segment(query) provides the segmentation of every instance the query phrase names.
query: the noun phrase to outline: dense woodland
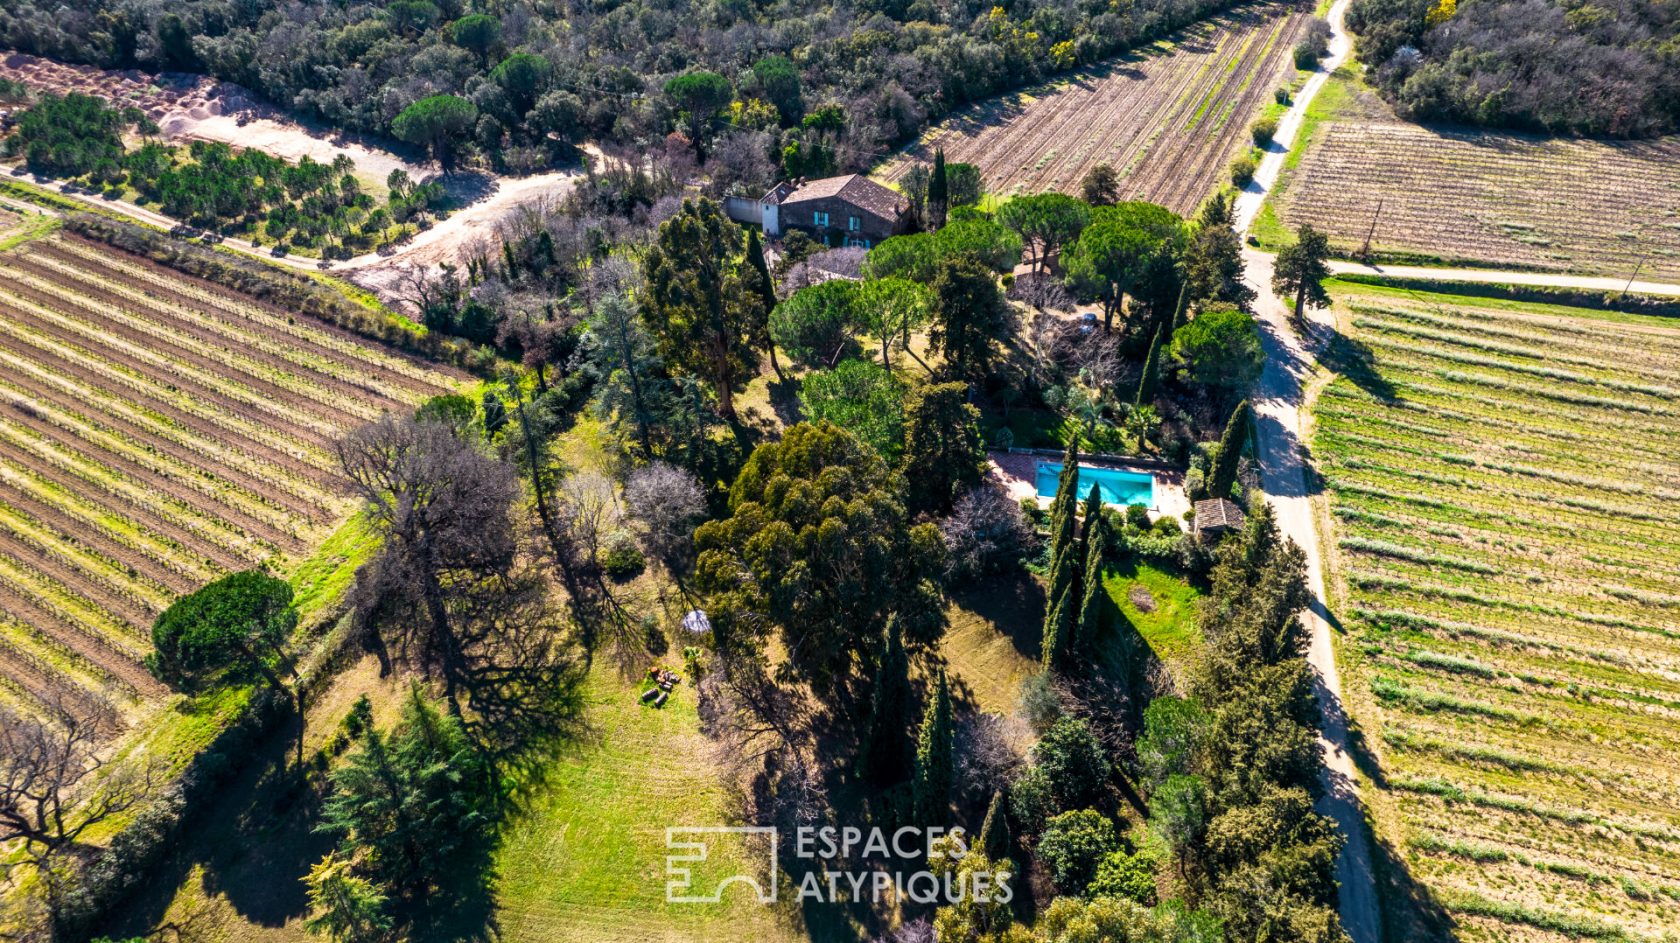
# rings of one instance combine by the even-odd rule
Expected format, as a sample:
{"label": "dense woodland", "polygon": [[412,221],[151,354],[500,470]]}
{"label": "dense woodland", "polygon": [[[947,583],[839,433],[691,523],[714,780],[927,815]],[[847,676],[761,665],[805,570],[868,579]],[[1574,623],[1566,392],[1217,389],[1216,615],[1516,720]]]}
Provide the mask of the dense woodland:
{"label": "dense woodland", "polygon": [[1358,51],[1378,86],[1403,113],[1420,119],[1535,129],[1559,133],[1633,137],[1672,132],[1680,127],[1680,6],[1658,0],[1354,0],[1347,25],[1358,34]]}
{"label": "dense woodland", "polygon": [[203,72],[239,83],[298,113],[347,129],[464,149],[506,169],[525,170],[546,164],[583,139],[648,144],[675,130],[701,155],[713,151],[787,165],[791,174],[860,169],[957,105],[1106,57],[1231,5],[1230,0],[1126,0],[1116,3],[1027,0],[1003,5],[945,0],[872,0],[855,6],[808,0],[767,4],[660,2],[595,3],[519,2],[483,8],[456,0],[344,3],[107,0],[67,6],[7,0],[0,4],[0,44],[62,60],[110,67]]}

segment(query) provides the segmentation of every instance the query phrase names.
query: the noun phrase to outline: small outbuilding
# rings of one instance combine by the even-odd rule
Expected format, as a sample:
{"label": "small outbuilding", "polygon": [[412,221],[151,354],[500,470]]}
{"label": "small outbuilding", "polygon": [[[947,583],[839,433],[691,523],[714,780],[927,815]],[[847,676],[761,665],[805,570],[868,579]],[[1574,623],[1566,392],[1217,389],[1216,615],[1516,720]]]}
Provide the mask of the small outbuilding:
{"label": "small outbuilding", "polygon": [[681,623],[683,629],[690,634],[699,635],[710,632],[712,627],[708,617],[704,611],[696,609],[689,612],[682,618]]}
{"label": "small outbuilding", "polygon": [[1194,531],[1198,537],[1208,538],[1216,537],[1233,530],[1239,530],[1243,528],[1246,518],[1242,509],[1232,501],[1222,498],[1198,501],[1194,505]]}

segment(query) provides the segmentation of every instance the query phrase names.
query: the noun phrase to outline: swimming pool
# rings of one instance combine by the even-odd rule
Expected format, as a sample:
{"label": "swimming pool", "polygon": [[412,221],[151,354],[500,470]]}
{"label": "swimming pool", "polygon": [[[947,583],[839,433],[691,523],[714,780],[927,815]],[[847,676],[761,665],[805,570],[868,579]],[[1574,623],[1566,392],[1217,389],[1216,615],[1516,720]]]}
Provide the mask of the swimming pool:
{"label": "swimming pool", "polygon": [[[1082,500],[1087,496],[1090,483],[1095,482],[1104,503],[1123,505],[1138,504],[1150,507],[1154,506],[1153,476],[1149,474],[1081,465],[1078,470],[1082,487],[1078,491]],[[1038,496],[1048,498],[1055,496],[1062,463],[1038,462],[1036,474],[1036,485]]]}

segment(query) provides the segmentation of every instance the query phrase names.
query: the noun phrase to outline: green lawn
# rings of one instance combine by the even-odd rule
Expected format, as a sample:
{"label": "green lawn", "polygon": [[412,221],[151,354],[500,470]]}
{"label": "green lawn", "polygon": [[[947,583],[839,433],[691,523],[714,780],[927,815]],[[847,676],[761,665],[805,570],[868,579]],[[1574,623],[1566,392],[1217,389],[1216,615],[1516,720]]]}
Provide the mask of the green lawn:
{"label": "green lawn", "polygon": [[[1039,670],[1044,604],[1042,583],[1023,573],[1018,580],[996,580],[956,595],[948,612],[950,625],[941,650],[959,684],[959,694],[967,696],[978,710],[1007,715],[1017,711],[1021,682]],[[1202,594],[1182,577],[1147,562],[1128,560],[1107,567],[1103,584],[1113,604],[1106,621],[1115,630],[1099,640],[1100,656],[1113,670],[1122,667],[1125,657],[1118,645],[1130,627],[1144,640],[1156,658],[1170,665],[1183,659],[1200,641],[1195,624],[1195,602]]]}
{"label": "green lawn", "polygon": [[1142,560],[1131,560],[1106,568],[1104,576],[1105,589],[1118,610],[1143,638],[1158,659],[1168,663],[1182,659],[1201,642],[1195,620],[1195,604],[1202,594],[1180,576]]}
{"label": "green lawn", "polygon": [[[666,899],[666,828],[677,826],[729,825],[732,805],[699,725],[693,687],[680,684],[663,710],[644,706],[637,701],[638,685],[624,683],[610,666],[598,663],[585,684],[587,741],[552,765],[524,812],[508,822],[504,843],[496,858],[498,920],[504,941],[673,941],[735,939],[766,943],[803,938],[784,907],[757,904],[747,887],[731,888],[722,904],[667,904]],[[718,843],[714,860],[695,866],[695,886],[712,884],[732,873],[752,873],[739,840]]]}

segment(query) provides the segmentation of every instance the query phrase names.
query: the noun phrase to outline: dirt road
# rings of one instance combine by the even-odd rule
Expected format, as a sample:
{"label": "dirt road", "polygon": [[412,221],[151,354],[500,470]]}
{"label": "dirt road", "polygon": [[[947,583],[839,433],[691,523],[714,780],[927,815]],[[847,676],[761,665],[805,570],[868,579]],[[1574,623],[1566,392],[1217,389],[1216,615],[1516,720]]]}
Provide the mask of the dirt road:
{"label": "dirt road", "polygon": [[[575,171],[562,171],[522,178],[498,178],[492,181],[488,195],[461,209],[387,253],[370,253],[322,266],[318,259],[293,256],[274,256],[270,250],[238,238],[225,238],[218,244],[280,266],[302,271],[325,271],[344,276],[380,293],[392,289],[406,271],[462,261],[464,251],[495,234],[497,223],[522,208],[537,209],[566,195],[580,174]],[[65,191],[63,183],[23,173],[14,176],[76,201],[167,230],[179,225],[177,220],[158,212],[127,202]]]}
{"label": "dirt road", "polygon": [[1333,260],[1328,263],[1332,271],[1338,274],[1362,274],[1381,275],[1398,278],[1412,278],[1475,283],[1489,283],[1588,290],[1595,291],[1652,295],[1680,295],[1680,284],[1653,282],[1614,278],[1531,272],[1519,272],[1462,268],[1443,268],[1423,266],[1372,265],[1350,260]]}
{"label": "dirt road", "polygon": [[574,171],[559,171],[522,178],[498,178],[487,196],[460,210],[386,254],[368,254],[333,264],[329,270],[387,297],[404,281],[407,274],[418,269],[431,269],[445,263],[462,265],[469,251],[484,246],[493,246],[493,238],[501,221],[521,211],[538,212],[568,195],[581,173]]}
{"label": "dirt road", "polygon": [[1315,691],[1324,716],[1319,739],[1325,762],[1322,772],[1326,792],[1318,810],[1335,820],[1348,842],[1336,864],[1343,925],[1355,943],[1377,943],[1381,937],[1370,850],[1348,744],[1347,720],[1341,705],[1341,688],[1325,598],[1322,557],[1311,499],[1311,476],[1304,447],[1306,388],[1316,369],[1315,355],[1289,325],[1289,307],[1271,293],[1272,257],[1253,251],[1245,254],[1245,279],[1260,296],[1256,306],[1267,364],[1252,398],[1257,433],[1262,484],[1282,533],[1305,550],[1312,604],[1303,617],[1311,637],[1308,657],[1315,674]]}
{"label": "dirt road", "polygon": [[[1303,618],[1310,633],[1309,662],[1315,673],[1315,689],[1323,714],[1319,740],[1325,763],[1321,769],[1325,790],[1318,809],[1336,822],[1347,842],[1336,863],[1342,925],[1355,943],[1378,943],[1382,937],[1370,847],[1348,746],[1348,731],[1325,597],[1322,558],[1311,500],[1311,476],[1303,444],[1306,385],[1316,369],[1315,355],[1290,326],[1288,307],[1271,293],[1272,258],[1262,253],[1245,250],[1245,281],[1258,293],[1257,311],[1267,363],[1252,399],[1257,431],[1262,485],[1283,534],[1304,549],[1313,603]],[[1352,49],[1342,21],[1351,0],[1337,0],[1328,13],[1333,32],[1329,56],[1297,95],[1258,168],[1253,182],[1239,195],[1234,209],[1237,233],[1245,235],[1282,170],[1285,157],[1298,134],[1306,108]]]}
{"label": "dirt road", "polygon": [[[362,143],[327,128],[312,127],[261,101],[240,86],[199,75],[106,70],[57,62],[20,53],[0,55],[0,76],[52,92],[82,92],[141,109],[167,138],[221,141],[242,148],[255,148],[293,162],[305,156],[326,164],[343,155],[356,163],[356,174],[371,192],[380,193],[390,172],[400,169],[417,181],[433,175],[433,168],[413,163],[375,143]],[[565,171],[520,178],[458,176],[444,180],[455,198],[472,200],[423,233],[384,253],[371,253],[323,266],[314,258],[274,256],[269,249],[238,238],[224,239],[221,245],[291,269],[305,271],[326,270],[349,277],[377,291],[389,289],[411,270],[461,263],[465,252],[490,239],[503,219],[522,208],[533,208],[566,196],[579,172]],[[63,191],[62,183],[19,176],[73,199],[155,226],[170,229],[178,223],[163,214],[127,203]]]}

